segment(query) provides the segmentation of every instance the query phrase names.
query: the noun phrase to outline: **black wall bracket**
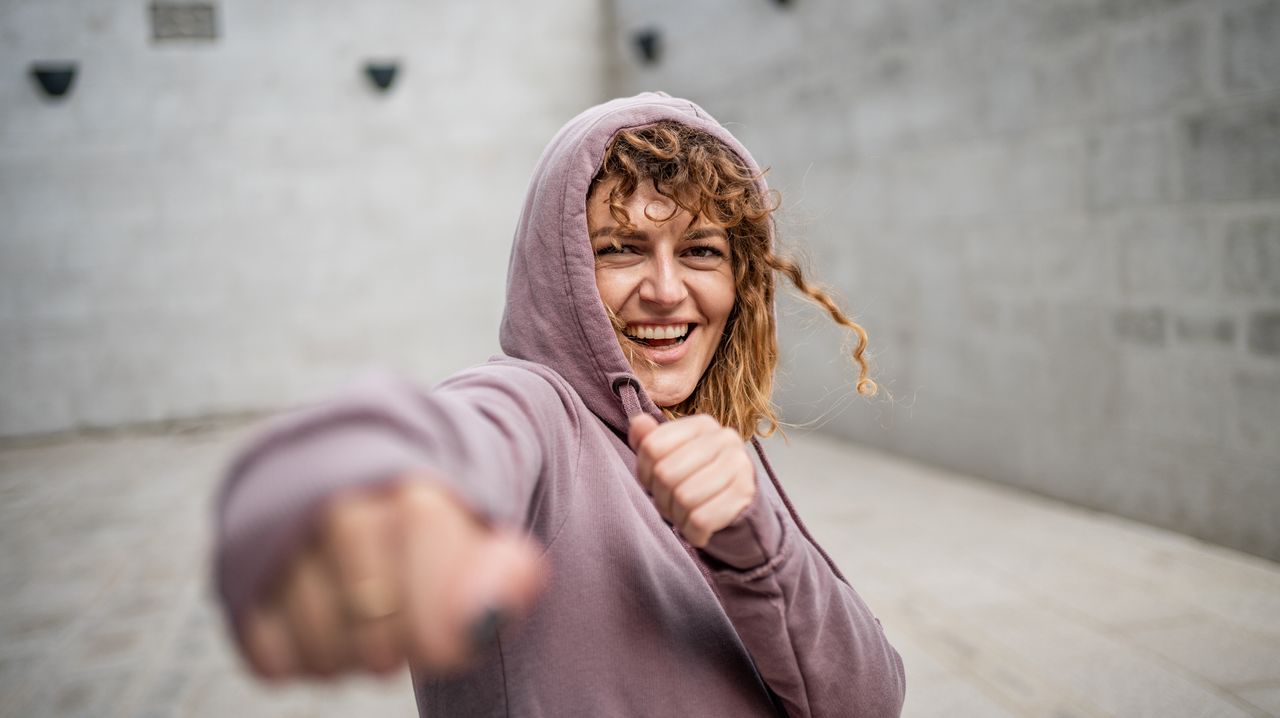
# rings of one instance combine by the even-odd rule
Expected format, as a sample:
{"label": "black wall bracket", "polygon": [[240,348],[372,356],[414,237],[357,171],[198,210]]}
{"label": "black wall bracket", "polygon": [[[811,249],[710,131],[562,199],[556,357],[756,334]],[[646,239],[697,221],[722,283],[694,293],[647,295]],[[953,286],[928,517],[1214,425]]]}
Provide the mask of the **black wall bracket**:
{"label": "black wall bracket", "polygon": [[30,73],[37,85],[46,97],[53,98],[61,98],[69,92],[73,84],[78,69],[76,62],[34,62],[30,67]]}
{"label": "black wall bracket", "polygon": [[656,29],[650,28],[637,31],[633,34],[633,41],[643,64],[652,65],[659,61],[662,51],[662,42],[661,33]]}
{"label": "black wall bracket", "polygon": [[398,73],[399,65],[395,62],[367,62],[364,67],[365,74],[373,85],[381,92],[386,92],[392,86]]}

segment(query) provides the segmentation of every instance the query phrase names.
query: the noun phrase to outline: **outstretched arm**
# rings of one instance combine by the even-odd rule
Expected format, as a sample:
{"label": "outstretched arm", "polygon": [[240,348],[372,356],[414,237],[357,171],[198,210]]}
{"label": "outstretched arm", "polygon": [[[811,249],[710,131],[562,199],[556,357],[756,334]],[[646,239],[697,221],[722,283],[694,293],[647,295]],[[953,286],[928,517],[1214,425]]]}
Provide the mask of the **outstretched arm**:
{"label": "outstretched arm", "polygon": [[[275,420],[251,442],[232,465],[218,503],[216,581],[238,640],[251,664],[263,675],[322,675],[361,665],[354,645],[368,636],[369,621],[398,623],[410,645],[397,646],[398,655],[448,668],[464,653],[455,645],[465,637],[464,616],[488,599],[525,605],[534,587],[533,550],[520,550],[514,529],[522,529],[539,498],[538,476],[575,459],[562,448],[578,445],[571,436],[550,436],[577,431],[556,381],[514,364],[493,363],[460,374],[428,393],[386,375],[360,381],[335,400]],[[450,608],[434,614],[454,617],[443,626],[405,610],[433,602]],[[498,564],[519,581],[486,581],[483,576]],[[381,668],[386,660],[364,660],[364,667]],[[450,586],[452,593],[423,595],[427,591]],[[389,652],[384,639],[377,655]]]}

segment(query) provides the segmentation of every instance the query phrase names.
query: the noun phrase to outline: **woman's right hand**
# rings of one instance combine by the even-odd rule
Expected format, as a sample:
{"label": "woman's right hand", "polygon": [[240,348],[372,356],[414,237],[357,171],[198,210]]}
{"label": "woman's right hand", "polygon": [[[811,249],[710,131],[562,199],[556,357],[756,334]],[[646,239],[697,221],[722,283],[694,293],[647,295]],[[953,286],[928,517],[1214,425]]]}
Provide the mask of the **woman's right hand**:
{"label": "woman's right hand", "polygon": [[352,492],[336,497],[322,514],[312,538],[290,561],[278,586],[250,609],[240,628],[239,645],[256,674],[270,680],[294,677],[328,678],[345,672],[389,673],[410,662],[416,670],[439,676],[461,668],[474,653],[492,641],[500,624],[527,613],[542,583],[543,571],[536,547],[527,538],[487,528],[449,492],[427,479],[408,477],[385,490]]}

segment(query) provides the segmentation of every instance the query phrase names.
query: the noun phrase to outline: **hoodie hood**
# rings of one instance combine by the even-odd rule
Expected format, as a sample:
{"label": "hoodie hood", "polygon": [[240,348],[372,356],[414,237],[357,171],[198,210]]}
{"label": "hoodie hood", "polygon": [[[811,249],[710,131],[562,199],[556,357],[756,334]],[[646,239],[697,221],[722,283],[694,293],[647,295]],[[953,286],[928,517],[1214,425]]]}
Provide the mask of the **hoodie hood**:
{"label": "hoodie hood", "polygon": [[[545,149],[533,173],[515,236],[508,271],[505,308],[500,331],[501,348],[509,356],[539,363],[552,368],[576,390],[591,411],[619,433],[626,434],[630,416],[643,411],[661,419],[661,411],[644,392],[619,345],[596,286],[595,259],[587,236],[586,201],[590,183],[601,165],[606,147],[617,132],[669,119],[709,133],[729,146],[758,175],[760,170],[746,148],[697,104],[660,93],[643,93],[633,97],[617,99],[585,110],[562,127]],[[768,190],[760,179],[761,192]]]}

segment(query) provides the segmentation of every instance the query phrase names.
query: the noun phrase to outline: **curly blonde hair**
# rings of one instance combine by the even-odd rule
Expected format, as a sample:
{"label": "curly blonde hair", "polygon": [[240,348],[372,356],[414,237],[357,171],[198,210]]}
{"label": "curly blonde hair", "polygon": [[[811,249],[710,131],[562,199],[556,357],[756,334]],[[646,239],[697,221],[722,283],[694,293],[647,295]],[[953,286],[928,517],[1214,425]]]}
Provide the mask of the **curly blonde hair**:
{"label": "curly blonde hair", "polygon": [[[777,209],[776,196],[762,196],[757,183],[761,176],[751,170],[731,148],[710,134],[671,120],[618,132],[606,148],[603,161],[592,182],[589,198],[601,184],[617,179],[606,200],[612,217],[628,232],[635,229],[623,204],[643,182],[651,180],[657,192],[694,217],[701,217],[727,228],[737,299],[716,352],[694,391],[681,404],[663,409],[672,417],[706,412],[747,439],[757,434],[768,437],[780,426],[772,399],[773,377],[779,359],[773,308],[776,288],[773,272],[784,274],[801,294],[858,337],[851,353],[858,370],[856,391],[868,397],[878,392],[864,355],[868,342],[865,330],[848,317],[825,290],[809,282],[798,262],[774,252],[771,239],[772,213]],[[619,340],[633,367],[641,355]],[[610,311],[610,317],[621,337],[622,322]]]}

